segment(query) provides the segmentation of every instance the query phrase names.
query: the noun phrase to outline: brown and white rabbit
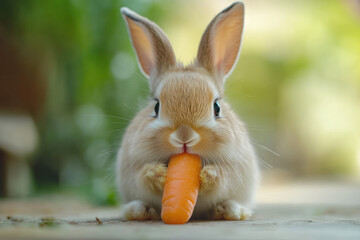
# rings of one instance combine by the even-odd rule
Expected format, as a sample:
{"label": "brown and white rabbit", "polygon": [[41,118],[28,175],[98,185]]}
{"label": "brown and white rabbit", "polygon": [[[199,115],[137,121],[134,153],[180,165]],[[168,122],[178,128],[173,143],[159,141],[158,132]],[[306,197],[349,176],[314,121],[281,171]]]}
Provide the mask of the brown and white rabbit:
{"label": "brown and white rabbit", "polygon": [[240,50],[244,21],[244,5],[240,2],[235,2],[216,16],[208,26],[202,37],[196,58],[193,64],[185,66],[177,62],[172,48],[165,34],[156,24],[126,8],[122,8],[121,12],[126,22],[139,65],[144,75],[148,77],[152,98],[148,105],[137,114],[127,129],[120,149],[118,153],[116,171],[118,187],[125,204],[122,209],[122,219],[127,220],[144,220],[159,219],[161,208],[161,201],[168,160],[172,155],[187,152],[201,156],[203,166],[200,176],[201,184],[198,198],[193,215],[193,219],[211,219],[242,220],[250,216],[253,200],[259,177],[259,169],[257,159],[244,125],[223,98],[224,82],[236,63]]}

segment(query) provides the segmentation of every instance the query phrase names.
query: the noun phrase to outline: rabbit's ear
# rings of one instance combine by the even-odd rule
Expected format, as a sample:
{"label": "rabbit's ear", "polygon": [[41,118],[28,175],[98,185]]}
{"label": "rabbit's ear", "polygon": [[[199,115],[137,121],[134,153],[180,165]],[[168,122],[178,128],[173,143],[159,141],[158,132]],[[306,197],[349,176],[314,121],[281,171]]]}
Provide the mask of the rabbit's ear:
{"label": "rabbit's ear", "polygon": [[204,33],[201,40],[197,56],[198,63],[205,68],[217,78],[220,79],[225,79],[228,74],[230,73],[236,62],[239,54],[244,22],[244,4],[241,2],[236,2],[218,14],[210,23]]}
{"label": "rabbit's ear", "polygon": [[164,32],[154,23],[125,7],[121,8],[121,12],[127,24],[128,32],[131,37],[132,45],[136,53],[138,62],[142,71],[146,77],[155,77],[168,68],[176,63],[176,59],[172,48],[169,41],[166,36]]}

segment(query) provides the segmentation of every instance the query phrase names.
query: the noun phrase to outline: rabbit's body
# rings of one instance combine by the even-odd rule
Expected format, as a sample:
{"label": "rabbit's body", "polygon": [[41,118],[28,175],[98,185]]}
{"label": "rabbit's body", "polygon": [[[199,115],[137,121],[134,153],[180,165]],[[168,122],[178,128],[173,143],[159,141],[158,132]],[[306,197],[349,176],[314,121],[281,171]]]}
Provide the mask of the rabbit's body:
{"label": "rabbit's body", "polygon": [[[185,151],[201,156],[203,167],[200,176],[201,183],[199,195],[192,218],[240,220],[250,215],[255,191],[259,176],[257,160],[246,130],[243,124],[222,97],[225,76],[229,73],[236,60],[239,51],[243,20],[243,4],[235,3],[216,17],[209,26],[203,37],[199,50],[197,60],[190,66],[183,66],[176,62],[171,46],[164,34],[155,24],[127,9],[122,10],[128,25],[134,47],[142,70],[150,78],[150,87],[154,98],[132,121],[123,138],[123,142],[118,154],[117,165],[117,183],[121,192],[123,199],[127,203],[123,208],[123,218],[129,220],[135,220],[158,219],[161,208],[162,191],[166,173],[166,166],[171,156]],[[212,51],[208,47],[219,48],[213,40],[216,36],[207,36],[222,27],[227,26],[235,27],[241,23],[239,34],[235,40],[230,39],[228,45],[237,51],[232,53],[225,45],[225,55],[220,51]]]}

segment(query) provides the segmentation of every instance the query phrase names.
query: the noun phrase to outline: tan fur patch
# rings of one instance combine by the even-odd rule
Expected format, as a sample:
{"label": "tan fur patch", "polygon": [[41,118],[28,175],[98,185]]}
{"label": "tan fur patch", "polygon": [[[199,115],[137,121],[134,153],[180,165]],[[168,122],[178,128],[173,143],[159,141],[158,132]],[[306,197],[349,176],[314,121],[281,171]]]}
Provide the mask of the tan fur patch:
{"label": "tan fur patch", "polygon": [[187,124],[190,126],[195,127],[200,120],[212,117],[211,110],[214,98],[213,91],[209,85],[208,79],[202,75],[194,72],[186,71],[187,72],[172,73],[171,76],[163,80],[164,81],[159,98],[161,103],[161,110],[163,115],[170,120],[175,128],[182,124]]}

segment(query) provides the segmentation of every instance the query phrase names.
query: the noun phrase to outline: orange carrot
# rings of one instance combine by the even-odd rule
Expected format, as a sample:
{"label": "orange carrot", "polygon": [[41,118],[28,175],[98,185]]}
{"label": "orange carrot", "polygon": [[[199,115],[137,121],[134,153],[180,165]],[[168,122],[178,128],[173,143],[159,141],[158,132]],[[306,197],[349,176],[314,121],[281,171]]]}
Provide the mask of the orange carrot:
{"label": "orange carrot", "polygon": [[201,160],[199,156],[186,153],[180,154],[171,157],[169,162],[162,201],[161,219],[167,224],[184,224],[189,220],[193,212],[196,202],[199,190],[200,180]]}

